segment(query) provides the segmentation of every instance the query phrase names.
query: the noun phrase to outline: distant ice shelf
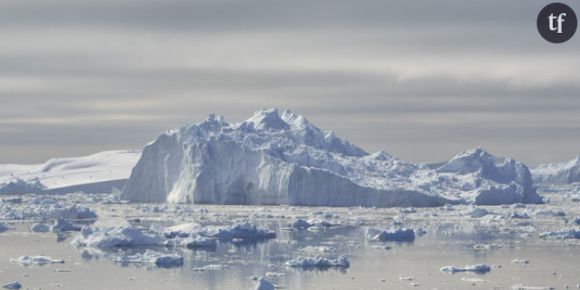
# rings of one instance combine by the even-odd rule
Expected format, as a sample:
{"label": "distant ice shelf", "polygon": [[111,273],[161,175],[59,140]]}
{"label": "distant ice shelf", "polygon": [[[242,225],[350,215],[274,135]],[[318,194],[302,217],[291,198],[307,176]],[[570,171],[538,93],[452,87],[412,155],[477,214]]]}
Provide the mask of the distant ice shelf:
{"label": "distant ice shelf", "polygon": [[577,157],[571,160],[558,163],[553,163],[543,164],[531,170],[533,177],[534,181],[539,184],[549,184],[562,185],[567,184],[580,183],[580,153]]}
{"label": "distant ice shelf", "polygon": [[58,194],[75,192],[96,193],[110,193],[113,188],[122,189],[132,170],[142,153],[137,150],[118,150],[116,151],[107,151],[87,156],[70,158],[58,158],[52,159],[43,164],[26,165],[8,164],[0,164],[0,194],[44,193],[53,194]]}

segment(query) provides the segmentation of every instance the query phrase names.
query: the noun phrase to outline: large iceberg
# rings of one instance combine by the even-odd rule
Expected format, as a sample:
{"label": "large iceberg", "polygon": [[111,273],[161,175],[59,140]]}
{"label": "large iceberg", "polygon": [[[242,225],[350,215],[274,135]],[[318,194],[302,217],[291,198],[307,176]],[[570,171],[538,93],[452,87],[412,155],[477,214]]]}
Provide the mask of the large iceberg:
{"label": "large iceberg", "polygon": [[540,165],[532,170],[533,177],[535,182],[543,184],[563,184],[580,183],[580,153],[576,158],[571,160],[553,164],[549,163]]}
{"label": "large iceberg", "polygon": [[121,199],[138,202],[170,202],[210,204],[282,204],[316,206],[375,206],[379,207],[400,206],[439,206],[448,203],[502,204],[520,202],[541,202],[540,197],[536,194],[529,170],[526,166],[512,159],[498,159],[480,148],[462,153],[450,161],[436,166],[417,164],[400,160],[383,151],[371,154],[328,131],[321,130],[299,115],[285,110],[281,115],[275,108],[257,111],[249,120],[238,123],[227,123],[222,116],[210,115],[206,121],[198,124],[190,124],[164,133],[146,146],[121,194]]}

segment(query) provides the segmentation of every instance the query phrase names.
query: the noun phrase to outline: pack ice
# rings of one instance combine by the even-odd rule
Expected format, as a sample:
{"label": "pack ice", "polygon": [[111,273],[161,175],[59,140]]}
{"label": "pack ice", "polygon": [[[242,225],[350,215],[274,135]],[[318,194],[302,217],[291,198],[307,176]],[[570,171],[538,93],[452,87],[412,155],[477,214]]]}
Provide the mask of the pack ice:
{"label": "pack ice", "polygon": [[11,164],[0,164],[0,194],[48,193],[55,194],[69,193],[80,191],[87,193],[110,193],[113,188],[122,188],[139,157],[142,152],[133,150],[120,150],[116,151],[106,151],[87,156],[70,158],[58,158],[52,159],[42,164],[25,165]]}
{"label": "pack ice", "polygon": [[137,202],[168,202],[211,204],[281,204],[315,206],[374,206],[378,207],[407,206],[423,207],[462,203],[488,205],[519,203],[538,203],[542,200],[536,193],[529,169],[524,164],[509,158],[496,158],[481,148],[463,152],[447,162],[433,165],[416,164],[401,160],[383,151],[371,154],[344,139],[339,138],[331,131],[323,131],[312,124],[302,116],[285,110],[281,115],[276,108],[257,111],[251,118],[239,123],[227,123],[222,116],[211,115],[202,123],[186,125],[163,133],[154,141],[146,145],[121,194],[121,199]]}

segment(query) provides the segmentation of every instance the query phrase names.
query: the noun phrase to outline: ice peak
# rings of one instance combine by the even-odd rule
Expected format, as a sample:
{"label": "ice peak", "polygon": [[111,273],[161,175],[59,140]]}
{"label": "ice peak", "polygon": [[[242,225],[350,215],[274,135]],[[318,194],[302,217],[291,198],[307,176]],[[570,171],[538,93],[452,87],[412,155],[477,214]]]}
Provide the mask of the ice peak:
{"label": "ice peak", "polygon": [[253,124],[254,128],[262,130],[288,130],[289,126],[280,116],[278,112],[277,108],[268,108],[255,112],[253,116],[246,120],[244,123],[249,123]]}
{"label": "ice peak", "polygon": [[387,152],[383,150],[381,150],[371,154],[370,157],[371,158],[375,160],[381,160],[383,161],[388,160],[393,158],[393,156]]}
{"label": "ice peak", "polygon": [[459,159],[468,160],[466,159],[473,160],[484,160],[495,159],[495,157],[485,149],[480,146],[476,147],[476,148],[462,152],[457,155],[450,160],[454,160]]}
{"label": "ice peak", "polygon": [[297,114],[294,113],[289,110],[285,110],[282,115],[281,118],[289,125],[296,128],[303,128],[307,126],[310,126],[310,124],[306,118],[301,115]]}

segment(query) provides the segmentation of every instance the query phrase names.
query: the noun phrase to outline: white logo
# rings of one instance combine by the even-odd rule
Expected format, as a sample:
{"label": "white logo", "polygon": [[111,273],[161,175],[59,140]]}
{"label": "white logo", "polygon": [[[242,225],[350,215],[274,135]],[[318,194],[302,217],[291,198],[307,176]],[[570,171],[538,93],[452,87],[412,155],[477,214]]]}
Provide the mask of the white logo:
{"label": "white logo", "polygon": [[[556,18],[553,13],[548,17],[549,21],[549,29],[552,31],[557,31],[558,35],[562,33],[562,23],[564,22],[564,18],[566,15],[566,13],[560,13]],[[557,28],[554,24],[554,20],[556,20],[557,24]]]}

